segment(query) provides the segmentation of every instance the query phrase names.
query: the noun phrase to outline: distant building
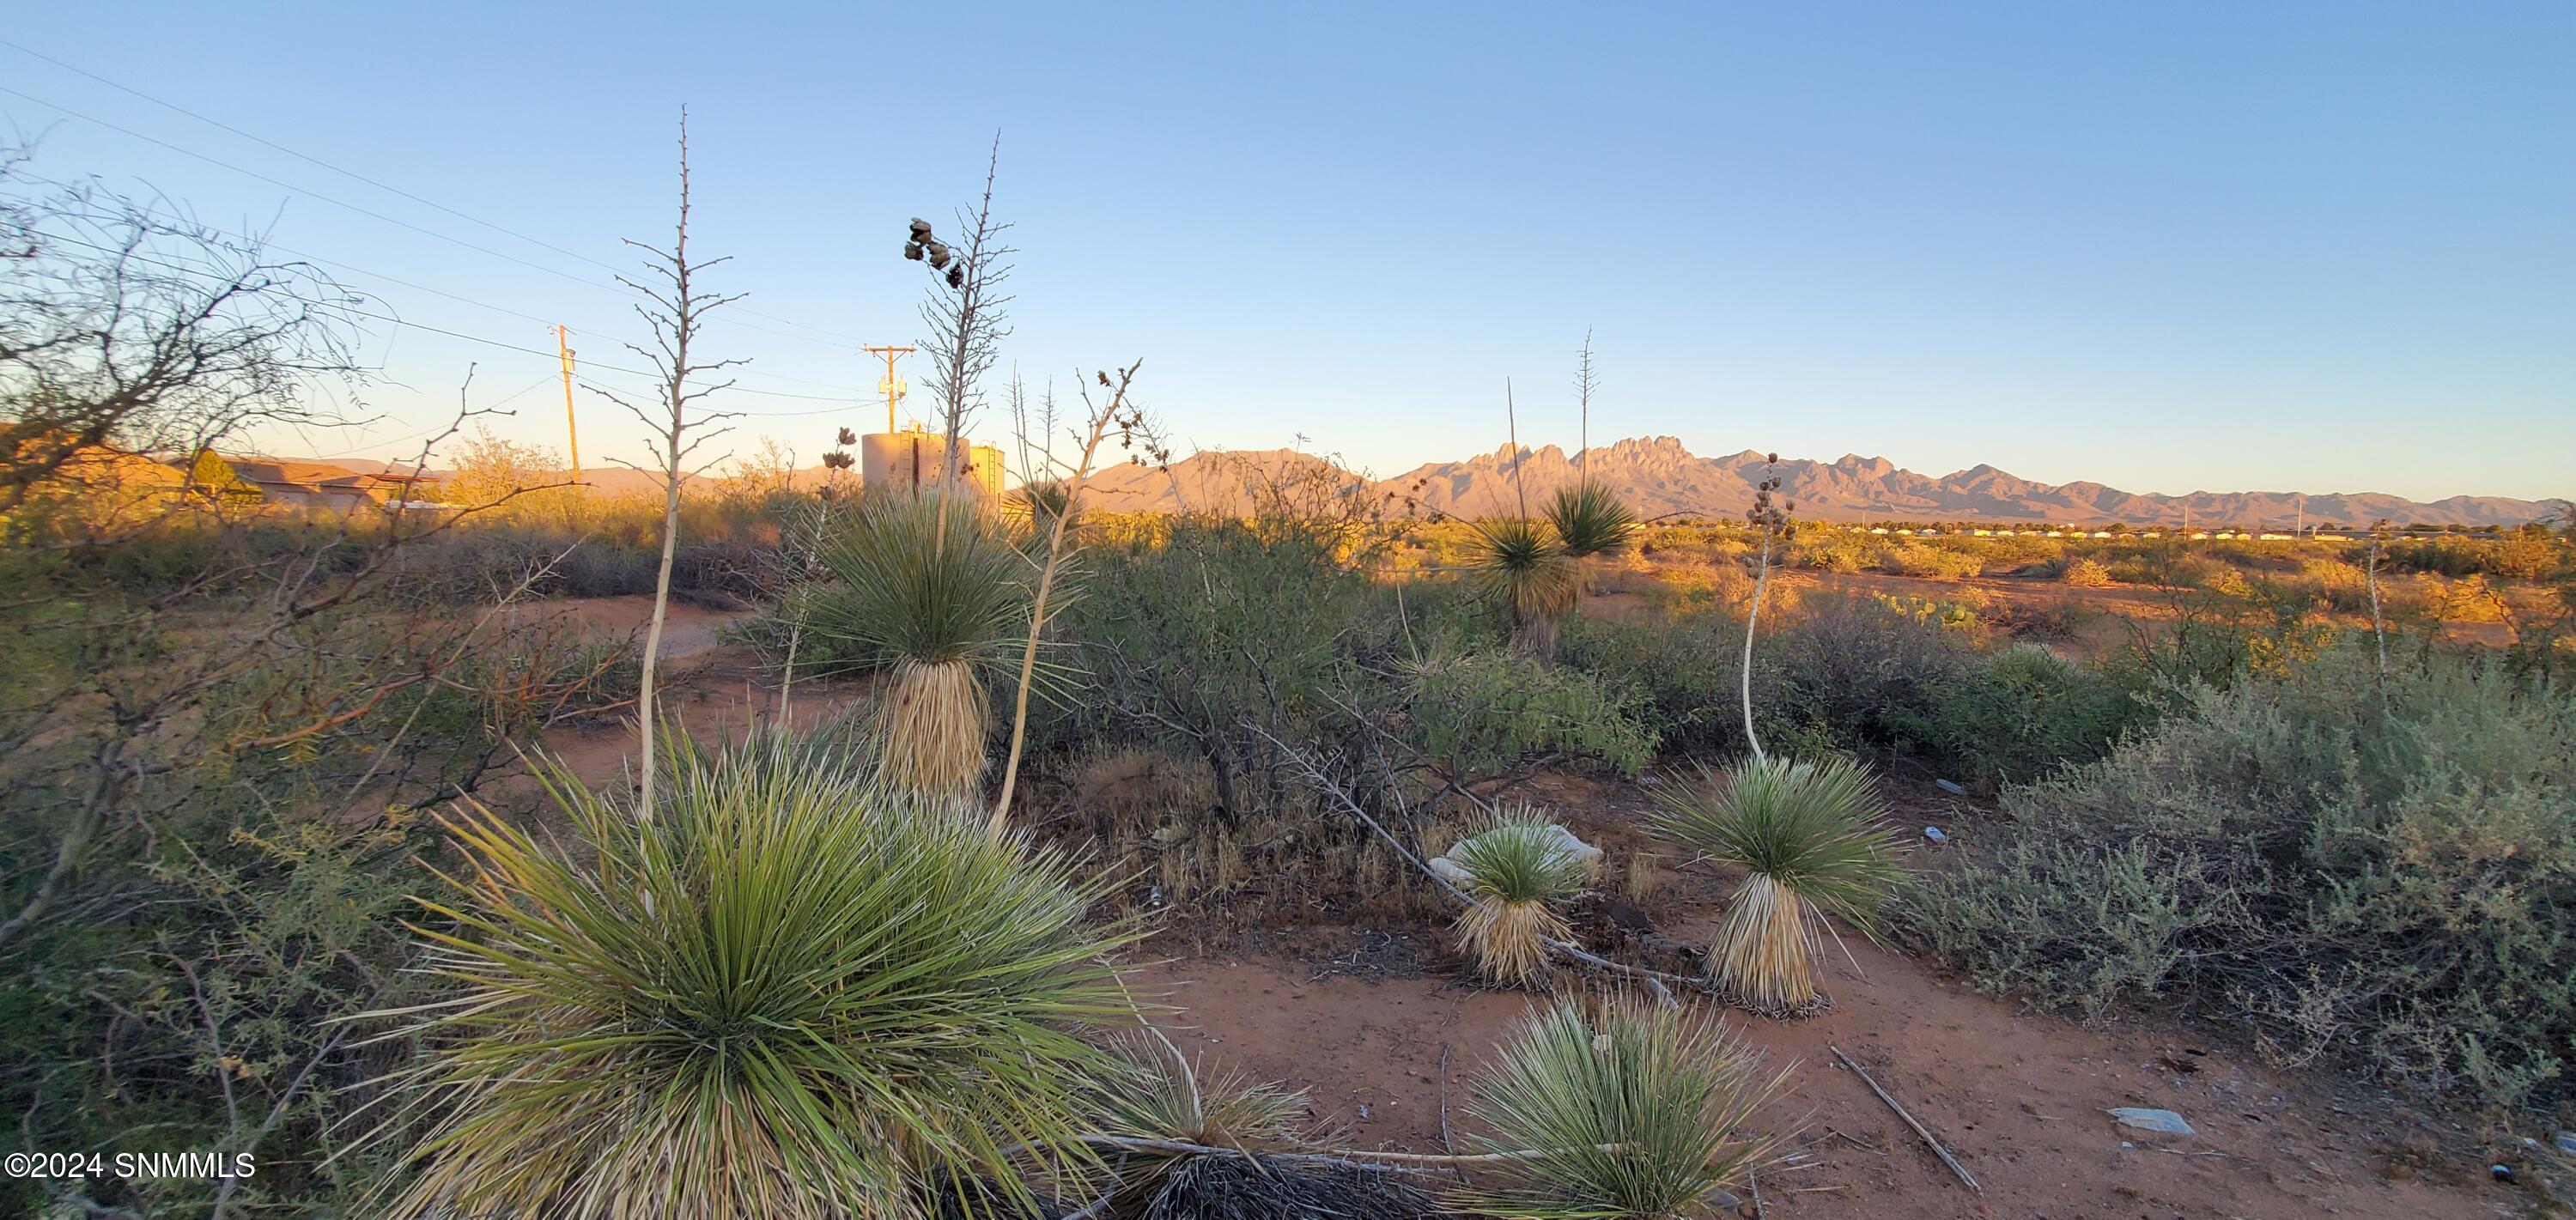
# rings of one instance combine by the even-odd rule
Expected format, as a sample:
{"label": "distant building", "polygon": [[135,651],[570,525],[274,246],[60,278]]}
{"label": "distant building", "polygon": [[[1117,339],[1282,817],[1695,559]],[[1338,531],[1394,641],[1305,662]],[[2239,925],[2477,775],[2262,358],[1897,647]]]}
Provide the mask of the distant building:
{"label": "distant building", "polygon": [[417,502],[435,488],[436,480],[422,473],[364,473],[326,462],[240,456],[226,457],[206,449],[189,463],[188,478],[197,493],[227,501],[308,512],[345,512],[389,501]]}

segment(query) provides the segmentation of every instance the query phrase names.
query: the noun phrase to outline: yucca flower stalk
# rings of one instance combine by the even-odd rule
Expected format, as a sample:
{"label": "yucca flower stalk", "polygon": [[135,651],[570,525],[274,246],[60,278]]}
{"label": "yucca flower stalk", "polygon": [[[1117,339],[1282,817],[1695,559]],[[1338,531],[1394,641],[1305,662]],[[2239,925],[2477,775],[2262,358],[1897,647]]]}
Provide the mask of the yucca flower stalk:
{"label": "yucca flower stalk", "polygon": [[1543,523],[1526,517],[1474,521],[1470,563],[1473,578],[1484,595],[1507,612],[1514,627],[1515,646],[1529,655],[1545,658],[1555,655],[1563,617],[1574,609],[1579,594],[1575,570],[1562,544]]}
{"label": "yucca flower stalk", "polygon": [[1134,939],[1128,926],[1086,921],[1104,885],[1062,855],[988,833],[978,818],[946,808],[907,809],[875,786],[855,746],[766,732],[710,755],[666,729],[665,785],[652,823],[551,765],[538,770],[575,840],[561,843],[471,803],[449,824],[470,864],[420,928],[433,970],[462,986],[454,999],[405,1012],[424,1053],[392,1079],[409,1112],[383,1129],[422,1131],[384,1208],[393,1215],[907,1220],[939,1209],[1031,1204],[1030,1165],[1080,1178],[1088,1161],[1080,1128],[1105,1057],[1073,1031],[1133,1013],[1106,956]]}
{"label": "yucca flower stalk", "polygon": [[1712,981],[1735,1001],[1757,1011],[1786,1014],[1809,1010],[1821,1003],[1814,977],[1828,916],[1841,918],[1875,941],[1881,929],[1876,915],[1888,890],[1902,877],[1898,839],[1880,823],[1884,812],[1867,768],[1843,755],[1813,761],[1752,757],[1723,778],[1702,768],[1699,782],[1662,791],[1651,826],[1663,838],[1713,861],[1741,866],[1748,874],[1732,899],[1708,952]]}
{"label": "yucca flower stalk", "polygon": [[1606,484],[1586,479],[1556,492],[1545,513],[1568,555],[1576,559],[1618,555],[1628,546],[1640,522],[1636,513]]}
{"label": "yucca flower stalk", "polygon": [[1764,1076],[1753,1054],[1704,1013],[1624,999],[1561,1000],[1517,1026],[1472,1086],[1466,1111],[1490,1133],[1470,1137],[1480,1152],[1516,1154],[1477,1175],[1494,1183],[1460,1191],[1458,1202],[1478,1212],[1523,1220],[1679,1220],[1705,1216],[1720,1191],[1739,1184],[1771,1156],[1777,1139],[1745,1132],[1748,1119],[1780,1088],[1784,1075]]}
{"label": "yucca flower stalk", "polygon": [[985,679],[1009,672],[1027,633],[1030,565],[980,498],[965,494],[881,492],[868,497],[860,511],[823,551],[822,562],[836,583],[817,594],[810,613],[815,634],[843,641],[885,675],[879,698],[881,762],[887,782],[916,793],[959,794],[971,791],[984,770],[991,712]]}
{"label": "yucca flower stalk", "polygon": [[1467,874],[1459,887],[1472,901],[1454,923],[1461,951],[1470,957],[1481,977],[1503,986],[1534,987],[1550,976],[1546,940],[1571,941],[1572,930],[1554,905],[1577,896],[1588,880],[1589,865],[1575,854],[1552,825],[1531,813],[1505,816],[1452,848],[1447,858]]}

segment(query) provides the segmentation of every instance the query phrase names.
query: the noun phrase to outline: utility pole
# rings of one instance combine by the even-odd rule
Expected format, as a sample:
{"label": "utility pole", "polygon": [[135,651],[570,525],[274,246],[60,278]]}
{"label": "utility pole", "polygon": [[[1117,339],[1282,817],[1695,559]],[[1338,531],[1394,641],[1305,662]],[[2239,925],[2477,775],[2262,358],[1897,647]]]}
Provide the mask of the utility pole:
{"label": "utility pole", "polygon": [[886,431],[890,434],[896,431],[896,407],[908,388],[896,375],[896,361],[902,355],[915,353],[916,348],[909,346],[868,346],[861,349],[869,353],[882,355],[886,363],[886,374],[877,387],[885,394],[888,413],[888,426]]}
{"label": "utility pole", "polygon": [[567,415],[567,436],[573,483],[581,483],[581,467],[578,454],[577,427],[575,420],[573,389],[575,353],[568,347],[568,330],[559,324],[552,328],[557,333]]}

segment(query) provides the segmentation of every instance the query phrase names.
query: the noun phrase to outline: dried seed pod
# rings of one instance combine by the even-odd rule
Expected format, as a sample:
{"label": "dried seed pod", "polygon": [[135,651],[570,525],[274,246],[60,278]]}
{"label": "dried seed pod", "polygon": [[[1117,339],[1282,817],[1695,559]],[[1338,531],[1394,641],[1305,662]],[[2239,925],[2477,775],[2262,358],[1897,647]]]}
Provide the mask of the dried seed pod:
{"label": "dried seed pod", "polygon": [[931,241],[926,244],[928,259],[933,269],[944,269],[951,262],[951,252],[949,247],[942,242]]}
{"label": "dried seed pod", "polygon": [[909,220],[909,230],[912,236],[911,240],[918,242],[925,242],[930,239],[932,232],[932,226],[926,220],[916,217]]}
{"label": "dried seed pod", "polygon": [[964,265],[960,263],[947,270],[946,283],[952,288],[961,288],[964,276]]}
{"label": "dried seed pod", "polygon": [[924,256],[924,250],[921,244],[914,242],[907,242],[904,247],[904,257],[909,260],[916,261],[922,260]]}

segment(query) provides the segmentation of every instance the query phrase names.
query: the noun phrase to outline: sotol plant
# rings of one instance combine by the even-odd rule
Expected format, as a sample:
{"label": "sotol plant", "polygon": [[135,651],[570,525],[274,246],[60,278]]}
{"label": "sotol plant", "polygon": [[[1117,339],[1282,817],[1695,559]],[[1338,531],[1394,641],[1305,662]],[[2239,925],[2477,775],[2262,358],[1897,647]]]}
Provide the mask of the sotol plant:
{"label": "sotol plant", "polygon": [[1533,1220],[1675,1220],[1706,1215],[1715,1192],[1741,1182],[1770,1156],[1776,1140],[1743,1132],[1747,1120],[1780,1086],[1783,1076],[1764,1076],[1752,1054],[1704,1014],[1624,1000],[1584,1002],[1567,999],[1535,1014],[1517,1028],[1473,1087],[1467,1111],[1491,1132],[1474,1138],[1480,1152],[1512,1154],[1495,1170],[1477,1170],[1495,1184],[1461,1192],[1461,1202],[1480,1212]]}
{"label": "sotol plant", "polygon": [[1467,874],[1459,886],[1472,901],[1455,923],[1461,950],[1472,958],[1479,973],[1491,982],[1524,988],[1544,981],[1549,971],[1545,940],[1572,940],[1571,928],[1553,905],[1575,897],[1587,882],[1588,865],[1576,855],[1557,830],[1540,817],[1524,812],[1506,815],[1453,848],[1448,858]]}
{"label": "sotol plant", "polygon": [[428,1051],[394,1079],[426,1125],[388,1210],[399,1215],[734,1218],[904,1218],[996,1198],[1030,1204],[1017,1147],[1078,1167],[1083,1100],[1106,1060],[1071,1031],[1133,1012],[1106,959],[1129,934],[1085,922],[1100,889],[1065,858],[943,812],[897,809],[842,747],[767,733],[711,756],[666,737],[665,787],[652,823],[558,772],[546,772],[553,800],[581,837],[567,844],[475,807],[452,824],[471,865],[424,929],[434,971],[464,986],[452,1000],[410,1013]]}
{"label": "sotol plant", "polygon": [[1558,491],[1547,507],[1546,515],[1568,555],[1577,559],[1618,554],[1627,547],[1638,526],[1638,515],[1606,485],[1588,479]]}
{"label": "sotol plant", "polygon": [[1530,656],[1551,657],[1555,654],[1563,617],[1574,609],[1578,592],[1575,568],[1562,543],[1543,523],[1523,516],[1474,522],[1469,564],[1474,581],[1488,599],[1505,610],[1515,628],[1515,645]]}
{"label": "sotol plant", "polygon": [[1662,792],[1652,827],[1667,840],[1717,862],[1739,865],[1749,874],[1732,899],[1708,953],[1713,981],[1737,1001],[1759,1011],[1788,1013],[1817,1004],[1813,962],[1820,953],[1826,915],[1841,917],[1875,939],[1878,933],[1877,913],[1889,888],[1903,877],[1895,837],[1879,824],[1881,810],[1868,769],[1842,755],[1812,761],[1756,756],[1722,778],[1703,769],[1700,783]]}
{"label": "sotol plant", "polygon": [[1028,630],[1029,564],[979,498],[961,495],[881,493],[869,497],[856,517],[825,549],[821,561],[837,582],[816,598],[810,614],[815,633],[845,642],[887,674],[880,700],[883,768],[888,781],[911,792],[955,794],[971,789],[983,771],[991,714],[984,676],[1013,671]]}

